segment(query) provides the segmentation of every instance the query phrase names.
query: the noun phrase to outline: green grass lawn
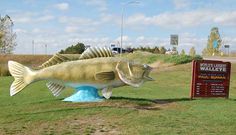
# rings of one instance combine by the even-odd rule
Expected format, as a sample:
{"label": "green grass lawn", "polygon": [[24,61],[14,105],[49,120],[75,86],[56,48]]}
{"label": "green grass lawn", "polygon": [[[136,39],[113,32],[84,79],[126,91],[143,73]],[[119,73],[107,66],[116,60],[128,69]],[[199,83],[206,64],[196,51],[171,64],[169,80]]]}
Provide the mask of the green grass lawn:
{"label": "green grass lawn", "polygon": [[216,134],[220,135],[224,134],[234,135],[236,132],[236,64],[234,64],[231,78],[230,99],[215,98],[205,99],[189,100],[189,96],[191,75],[191,65],[188,64],[165,70],[159,72],[157,71],[151,74],[156,80],[152,82],[147,82],[139,88],[135,88],[128,86],[114,89],[112,98],[103,102],[93,103],[77,103],[61,102],[62,99],[72,94],[74,92],[68,89],[60,96],[55,98],[46,87],[44,81],[35,83],[31,85],[18,94],[13,97],[9,97],[9,87],[14,78],[10,77],[0,77],[0,134],[88,134],[162,134],[166,135],[173,134],[198,134],[203,135]]}

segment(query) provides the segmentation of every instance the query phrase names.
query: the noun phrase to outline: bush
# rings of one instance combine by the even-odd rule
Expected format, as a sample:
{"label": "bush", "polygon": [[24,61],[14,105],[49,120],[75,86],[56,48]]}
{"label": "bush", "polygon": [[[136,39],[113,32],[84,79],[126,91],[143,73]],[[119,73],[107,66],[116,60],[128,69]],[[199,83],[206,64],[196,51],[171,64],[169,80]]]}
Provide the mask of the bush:
{"label": "bush", "polygon": [[78,43],[75,45],[73,45],[69,47],[64,50],[62,50],[58,53],[63,54],[82,54],[85,50],[85,45],[82,43]]}
{"label": "bush", "polygon": [[194,57],[187,55],[173,55],[170,57],[168,57],[164,59],[164,62],[178,64],[183,64],[191,62],[193,60],[199,60],[203,58],[199,55],[194,56]]}
{"label": "bush", "polygon": [[198,55],[195,55],[193,58],[193,60],[202,60],[203,59],[202,56]]}
{"label": "bush", "polygon": [[1,64],[0,69],[0,76],[10,76],[10,73],[7,67],[6,66],[2,66]]}

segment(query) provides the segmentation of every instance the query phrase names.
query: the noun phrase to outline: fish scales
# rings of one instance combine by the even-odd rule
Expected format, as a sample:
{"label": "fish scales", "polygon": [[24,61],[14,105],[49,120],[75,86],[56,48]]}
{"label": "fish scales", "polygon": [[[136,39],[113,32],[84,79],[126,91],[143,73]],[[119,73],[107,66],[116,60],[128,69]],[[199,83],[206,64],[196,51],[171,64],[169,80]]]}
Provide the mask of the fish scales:
{"label": "fish scales", "polygon": [[118,62],[125,63],[121,65],[123,65],[127,62],[126,60],[111,58],[94,58],[92,59],[82,60],[67,62],[42,69],[41,71],[38,71],[37,76],[36,74],[35,79],[52,79],[61,80],[67,82],[82,82],[85,80],[89,82],[95,82],[100,80],[95,80],[94,74],[105,71],[113,71],[115,74],[115,80],[118,80],[118,74],[115,69],[116,66]]}

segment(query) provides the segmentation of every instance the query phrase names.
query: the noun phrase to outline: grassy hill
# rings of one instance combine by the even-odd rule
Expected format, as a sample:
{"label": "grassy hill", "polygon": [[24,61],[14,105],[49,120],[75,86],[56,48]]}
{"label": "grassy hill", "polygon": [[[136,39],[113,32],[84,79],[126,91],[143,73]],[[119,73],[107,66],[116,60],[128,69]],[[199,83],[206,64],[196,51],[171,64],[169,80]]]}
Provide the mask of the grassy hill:
{"label": "grassy hill", "polygon": [[172,63],[176,65],[181,64],[189,63],[190,62],[194,59],[202,59],[202,57],[197,55],[198,56],[192,57],[188,55],[169,55],[159,54],[155,54],[147,52],[135,51],[137,52],[132,53],[128,53],[121,56],[127,58],[129,58],[127,59],[138,61],[142,63],[152,64],[153,63],[157,61],[160,61],[166,63]]}

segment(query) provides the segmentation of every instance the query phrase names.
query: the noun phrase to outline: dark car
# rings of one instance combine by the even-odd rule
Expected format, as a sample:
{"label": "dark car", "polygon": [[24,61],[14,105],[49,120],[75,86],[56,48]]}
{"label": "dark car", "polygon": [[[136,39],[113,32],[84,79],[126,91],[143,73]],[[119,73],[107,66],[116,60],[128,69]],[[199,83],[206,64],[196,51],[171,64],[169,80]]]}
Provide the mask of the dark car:
{"label": "dark car", "polygon": [[132,48],[128,48],[127,47],[126,52],[131,53],[133,53],[133,49]]}
{"label": "dark car", "polygon": [[[116,54],[121,53],[121,48],[119,47],[113,47],[112,50],[113,53]],[[122,49],[122,53],[128,52],[124,49]]]}

